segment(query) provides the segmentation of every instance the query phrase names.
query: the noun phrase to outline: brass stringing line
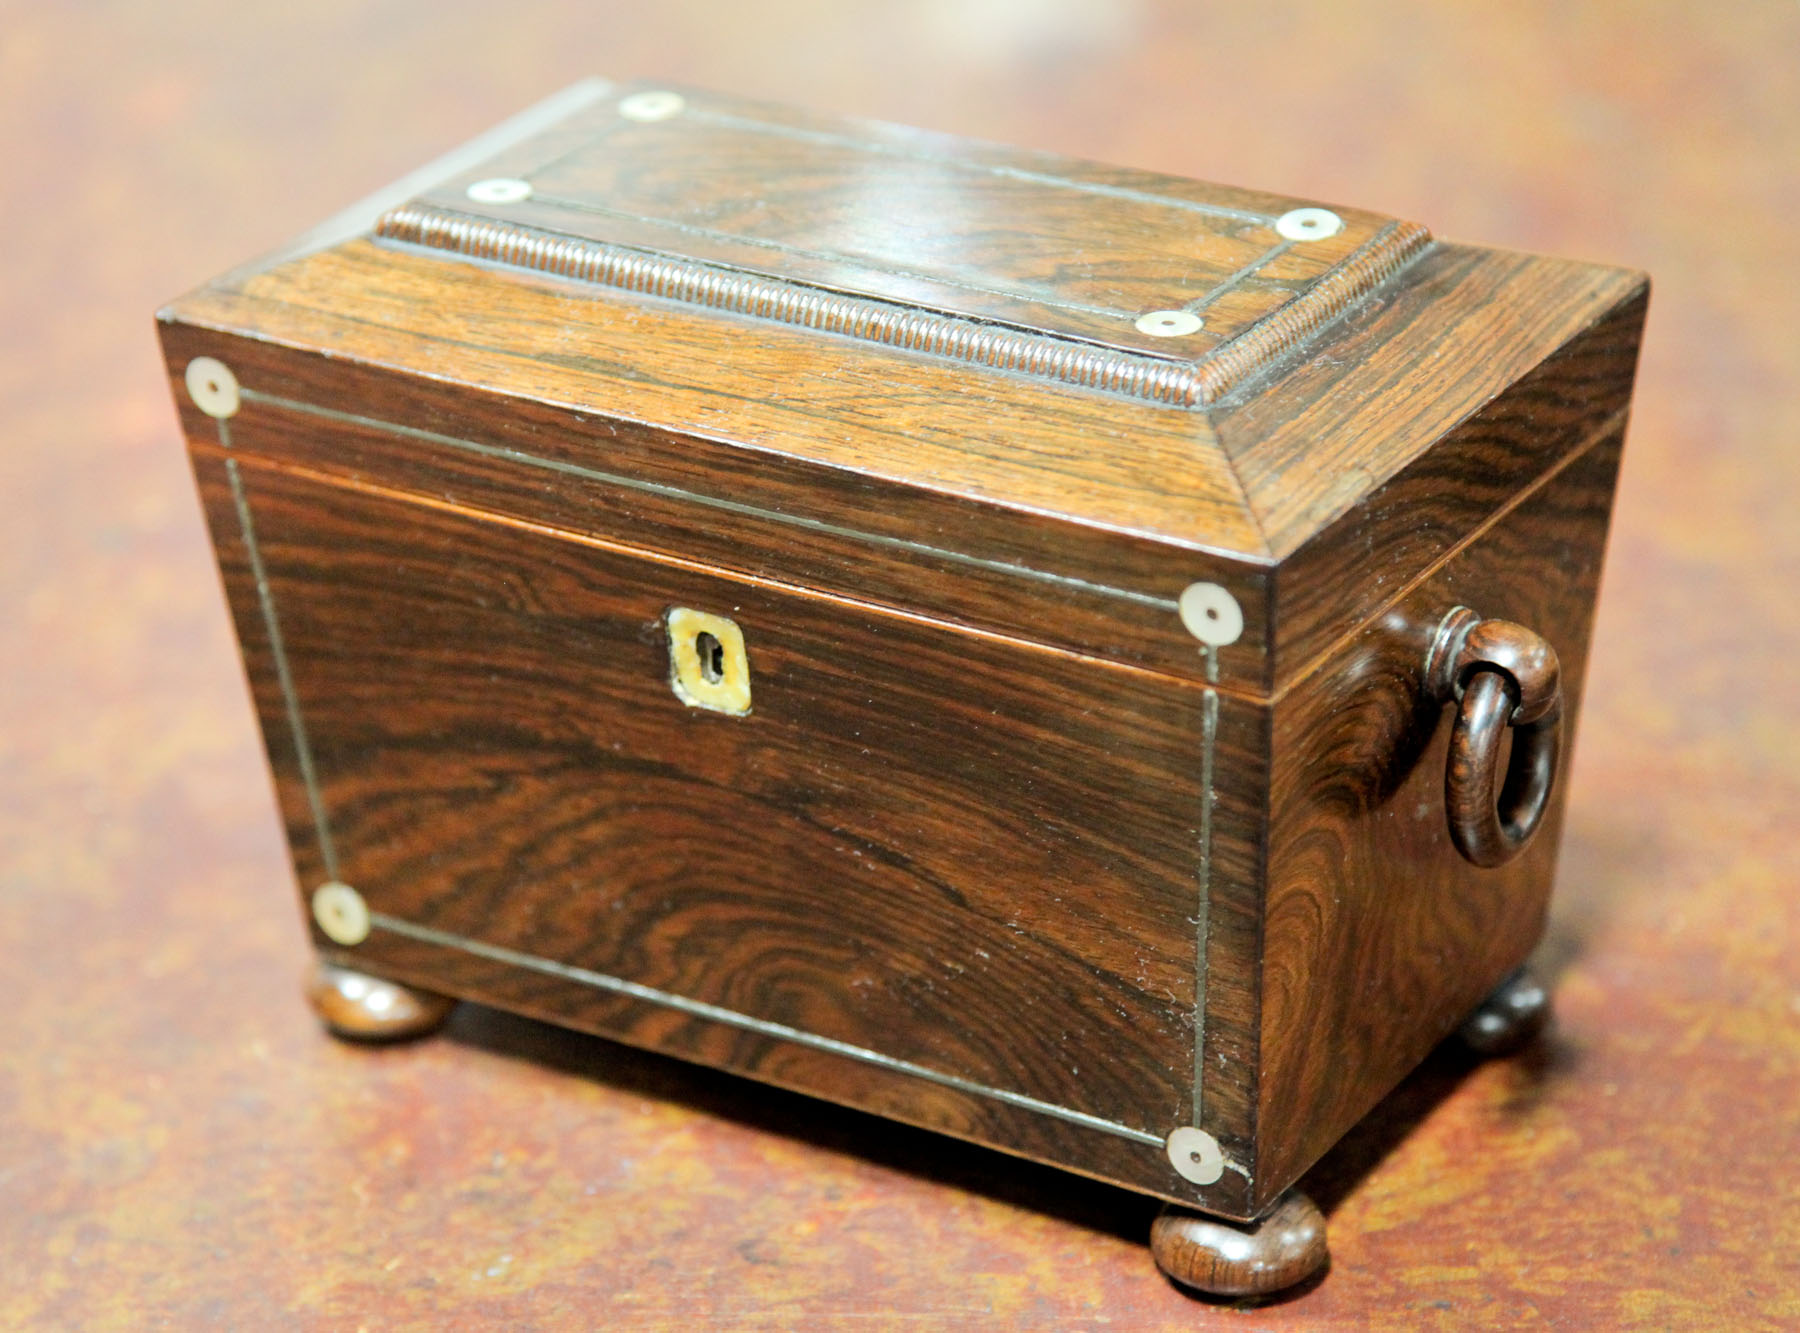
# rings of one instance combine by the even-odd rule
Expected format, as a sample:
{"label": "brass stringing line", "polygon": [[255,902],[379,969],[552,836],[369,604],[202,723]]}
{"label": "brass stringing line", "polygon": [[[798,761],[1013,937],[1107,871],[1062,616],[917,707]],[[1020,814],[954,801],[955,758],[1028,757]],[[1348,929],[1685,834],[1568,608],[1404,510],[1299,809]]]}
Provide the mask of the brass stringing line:
{"label": "brass stringing line", "polygon": [[[739,1028],[801,1044],[1086,1127],[1158,1147],[1164,1142],[1159,1136],[1095,1116],[893,1058],[871,1050],[617,978],[444,933],[380,913],[371,913],[371,923],[393,932],[623,994]],[[246,494],[235,459],[227,458],[225,463],[295,747],[327,875],[338,879],[337,859],[269,586],[257,543]],[[240,389],[242,397],[348,419],[373,426],[389,425]],[[232,448],[226,421],[218,421],[221,448]],[[406,433],[429,434],[390,426]]]}
{"label": "brass stringing line", "polygon": [[[1203,696],[1202,795],[1196,919],[1196,986],[1194,1018],[1192,1125],[1203,1128],[1203,1087],[1205,1067],[1205,1024],[1208,972],[1208,947],[1215,771],[1215,754],[1219,707],[1218,692],[1208,687]],[[1207,648],[1210,669],[1214,650]]]}
{"label": "brass stringing line", "polygon": [[1161,1148],[1164,1139],[1154,1134],[1007,1090],[995,1088],[889,1056],[879,1052],[619,978],[445,932],[373,911],[369,917],[372,925],[400,935],[675,1009],[704,1019],[835,1054],[974,1095],[990,1098],[1022,1109]]}
{"label": "brass stringing line", "polygon": [[1203,213],[1249,223],[1272,225],[1276,216],[1223,205],[1031,171],[1005,165],[932,154],[876,140],[866,140],[800,127],[760,121],[723,112],[689,108],[686,114],[693,119],[706,120],[736,128],[757,130],[787,137],[814,141],[964,169],[1087,193]]}
{"label": "brass stringing line", "polygon": [[996,561],[900,538],[867,532],[630,477],[605,472],[508,448],[495,446],[246,389],[239,390],[245,400],[372,429],[583,478],[876,545],[887,546],[1013,576],[1062,585],[1171,612],[1178,609],[1174,600],[1000,561]]}
{"label": "brass stringing line", "polygon": [[1187,303],[1180,308],[1191,313],[1201,313],[1248,278],[1292,248],[1294,242],[1283,238],[1257,258],[1230,275],[1203,296]]}
{"label": "brass stringing line", "polygon": [[572,146],[533,166],[530,170],[518,172],[519,178],[534,183],[537,178],[562,166],[572,158],[598,145],[615,132],[629,123],[615,119],[595,129],[588,137],[577,142]]}
{"label": "brass stringing line", "polygon": [[[335,847],[318,783],[313,759],[263,561],[261,557],[245,489],[235,457],[227,457],[224,462],[258,598],[259,605],[285,707],[297,761],[314,823],[321,858],[328,878],[335,881],[339,876]],[[228,451],[232,446],[225,418],[217,419],[220,446]]]}

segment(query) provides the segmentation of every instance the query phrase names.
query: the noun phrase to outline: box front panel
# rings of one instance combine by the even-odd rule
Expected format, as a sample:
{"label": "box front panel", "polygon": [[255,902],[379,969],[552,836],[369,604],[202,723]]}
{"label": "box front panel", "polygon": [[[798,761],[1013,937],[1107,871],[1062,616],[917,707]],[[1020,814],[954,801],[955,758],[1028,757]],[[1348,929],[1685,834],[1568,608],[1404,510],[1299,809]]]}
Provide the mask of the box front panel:
{"label": "box front panel", "polygon": [[[1167,677],[714,571],[529,524],[326,479],[198,441],[195,457],[249,657],[306,895],[324,878],[350,883],[369,903],[375,928],[347,961],[767,1079],[1165,1194],[1199,1195],[1170,1171],[1161,1141],[1193,1117],[1196,924],[1203,895],[1203,738],[1220,735],[1217,692]],[[748,712],[704,707],[671,679],[670,611],[722,618],[741,631]],[[1224,1105],[1247,1105],[1245,1068],[1215,1074]],[[1255,871],[1242,839],[1217,859],[1239,877]],[[1234,819],[1255,801],[1242,793],[1223,803]]]}

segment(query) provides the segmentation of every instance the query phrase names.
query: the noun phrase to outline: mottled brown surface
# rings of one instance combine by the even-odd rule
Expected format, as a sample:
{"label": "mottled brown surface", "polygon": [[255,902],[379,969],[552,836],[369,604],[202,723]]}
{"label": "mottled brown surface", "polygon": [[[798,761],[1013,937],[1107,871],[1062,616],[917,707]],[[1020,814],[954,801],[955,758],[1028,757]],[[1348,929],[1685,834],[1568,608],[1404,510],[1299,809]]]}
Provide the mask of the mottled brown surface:
{"label": "mottled brown surface", "polygon": [[[719,8],[690,1],[656,7],[310,6],[288,18],[229,5],[13,12],[0,28],[0,138],[6,157],[1,570],[9,630],[0,674],[0,966],[13,1014],[0,1054],[0,1323],[51,1327],[791,1327],[1785,1327],[1800,1319],[1800,893],[1789,847],[1800,800],[1795,409],[1792,218],[1800,213],[1800,15],[1789,5],[1237,7],[974,0]],[[1334,1267],[1321,1283],[1251,1315],[1192,1302],[1154,1272],[1143,1244],[1155,1205],[983,1152],[489,1012],[459,1013],[447,1041],[386,1050],[343,1049],[321,1036],[297,993],[306,953],[248,705],[147,317],[158,302],[588,70],[666,73],[697,84],[1276,190],[1356,201],[1456,237],[1642,266],[1658,278],[1567,817],[1562,879],[1542,960],[1558,981],[1560,1029],[1536,1054],[1474,1070],[1440,1054],[1308,1178],[1331,1217]]]}
{"label": "mottled brown surface", "polygon": [[[368,898],[374,933],[344,960],[371,973],[722,1068],[1243,1221],[1259,1216],[1431,1051],[1541,938],[1557,838],[1503,873],[1475,870],[1446,840],[1441,702],[1420,677],[1427,642],[1454,605],[1519,616],[1584,664],[1643,312],[1645,279],[1629,270],[1448,244],[1431,250],[1223,413],[1258,487],[1200,504],[1177,486],[1220,450],[1204,416],[861,341],[682,303],[630,261],[625,292],[537,276],[544,231],[654,244],[631,190],[556,184],[583,154],[622,152],[640,186],[726,125],[761,126],[689,186],[684,218],[755,221],[769,245],[804,242],[805,275],[862,290],[856,251],[875,250],[883,272],[932,271],[951,252],[969,289],[1005,286],[1060,246],[1071,272],[1095,270],[1126,326],[1170,265],[1110,196],[1063,184],[1014,199],[1020,179],[1126,182],[1163,212],[1214,187],[696,93],[676,119],[641,126],[620,86],[595,79],[570,90],[591,104],[429,190],[432,236],[495,262],[356,240],[237,268],[160,312],[170,377],[210,517],[304,892],[341,877]],[[661,618],[669,606],[729,608],[754,647],[757,706],[728,723],[673,696]],[[1324,645],[1280,704],[1256,698],[1294,600],[1365,629]],[[1198,578],[1218,578],[1267,626],[1202,657],[1172,599]],[[1338,557],[1307,551],[1310,584],[1279,568],[1187,545],[1283,512],[1290,544],[1313,531]],[[1247,281],[1278,230],[1268,215],[1195,235],[1191,279]],[[1141,562],[1067,618],[1040,556],[1091,581],[1096,534],[1133,539]],[[494,248],[465,195],[492,175],[528,178],[527,231]],[[1163,1136],[1191,1124],[1216,1137],[1228,1163],[1215,1181],[1188,1182],[1172,1169]],[[1230,357],[1346,278],[1373,239],[1202,364]],[[185,384],[201,355],[228,365],[241,392],[226,428]],[[1126,616],[1150,620],[1164,662],[1219,689],[1142,670],[1115,642]],[[861,570],[893,554],[862,527],[873,513],[909,542],[906,582],[877,591]],[[966,621],[968,551],[1023,538],[1019,564],[975,571],[987,605]],[[983,243],[895,224],[929,200]],[[823,1040],[905,1063],[914,1078],[818,1046]],[[844,143],[882,143],[846,172]],[[832,144],[824,178],[789,151],[818,154]],[[1287,440],[1272,467],[1257,432]],[[1192,1012],[1204,949],[1204,1023]],[[949,524],[904,517],[942,505]]]}
{"label": "mottled brown surface", "polygon": [[1265,962],[1261,1020],[1258,1171],[1271,1186],[1314,1164],[1529,955],[1540,938],[1558,861],[1565,792],[1555,792],[1540,836],[1503,867],[1476,868],[1453,846],[1446,824],[1455,729],[1453,707],[1425,702],[1418,672],[1441,608],[1478,605],[1499,617],[1535,625],[1560,646],[1569,666],[1567,715],[1579,725],[1590,625],[1588,614],[1619,456],[1617,435],[1595,441],[1367,629],[1326,667],[1302,680],[1273,710],[1270,844],[1262,943]]}
{"label": "mottled brown surface", "polygon": [[[1191,775],[1203,690],[1002,639],[950,639],[942,629],[757,580],[728,581],[717,574],[286,472],[232,446],[307,735],[334,851],[326,854],[301,781],[221,450],[197,445],[196,462],[278,772],[300,881],[307,894],[330,874],[355,885],[378,918],[372,935],[341,955],[344,965],[575,1026],[1166,1193],[1171,1173],[1159,1142],[1146,1146],[819,1050],[397,932],[386,919],[601,974],[1161,1135],[1188,1111],[1194,965]],[[685,706],[670,691],[665,607],[728,607],[754,637],[755,708],[741,719]],[[1260,776],[1252,729],[1235,714],[1221,730],[1222,765]]]}
{"label": "mottled brown surface", "polygon": [[[621,119],[616,98],[634,88],[667,91],[660,80],[625,82],[496,158],[438,183],[381,223],[380,233],[471,255],[484,249],[459,222],[535,232],[817,283],[951,315],[975,316],[1200,369],[1212,353],[1254,329],[1265,347],[1274,328],[1313,327],[1348,308],[1427,238],[1416,225],[1346,209],[1341,230],[1270,257],[1267,231],[1238,216],[1172,206],[1159,197],[1276,217],[1306,201],[992,146],[949,136],[684,88],[682,114],[648,123]],[[1189,306],[1206,313],[1203,328],[1173,339],[1140,330],[1131,322],[1147,310]],[[530,179],[530,199],[494,206],[469,199],[468,184],[497,175]],[[1203,371],[1199,381],[1222,391],[1231,381]],[[1116,193],[1070,188],[1065,181]]]}

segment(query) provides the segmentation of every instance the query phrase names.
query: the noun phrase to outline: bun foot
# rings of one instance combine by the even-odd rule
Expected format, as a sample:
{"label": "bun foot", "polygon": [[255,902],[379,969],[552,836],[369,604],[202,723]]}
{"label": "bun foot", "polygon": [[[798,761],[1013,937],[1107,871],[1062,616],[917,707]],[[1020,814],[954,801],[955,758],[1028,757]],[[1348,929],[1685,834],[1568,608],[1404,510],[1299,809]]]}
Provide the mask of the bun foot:
{"label": "bun foot", "polygon": [[1265,1218],[1250,1224],[1231,1223],[1170,1205],[1152,1223],[1151,1250],[1158,1267],[1175,1282],[1204,1293],[1223,1296],[1265,1295],[1295,1285],[1319,1271],[1328,1260],[1325,1219],[1315,1204],[1298,1190],[1289,1190]]}
{"label": "bun foot", "polygon": [[426,1035],[442,1026],[454,1006],[454,999],[319,961],[305,983],[305,996],[329,1031],[337,1037],[364,1042],[396,1041]]}
{"label": "bun foot", "polygon": [[1495,1057],[1511,1054],[1527,1045],[1542,1033],[1548,1023],[1551,1007],[1548,991],[1530,970],[1522,967],[1500,984],[1463,1024],[1458,1033],[1460,1040],[1477,1055]]}

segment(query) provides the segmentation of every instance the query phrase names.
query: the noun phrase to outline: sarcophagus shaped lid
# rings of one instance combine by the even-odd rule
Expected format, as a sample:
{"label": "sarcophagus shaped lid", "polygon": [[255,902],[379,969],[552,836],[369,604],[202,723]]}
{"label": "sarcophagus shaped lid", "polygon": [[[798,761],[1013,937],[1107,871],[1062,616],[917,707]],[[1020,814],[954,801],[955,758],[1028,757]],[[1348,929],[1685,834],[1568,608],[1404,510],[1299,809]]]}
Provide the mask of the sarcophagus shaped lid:
{"label": "sarcophagus shaped lid", "polygon": [[[1642,308],[1638,274],[1434,242],[1423,226],[1366,211],[664,87],[590,81],[437,163],[271,259],[230,274],[172,306],[164,318],[245,338],[247,401],[257,413],[330,409],[426,450],[429,442],[718,511],[718,525],[762,525],[789,534],[792,559],[756,571],[1078,651],[1260,692],[1276,690],[1621,412]],[[724,562],[732,547],[692,547],[680,553]],[[1582,336],[1611,318],[1617,336]]]}

